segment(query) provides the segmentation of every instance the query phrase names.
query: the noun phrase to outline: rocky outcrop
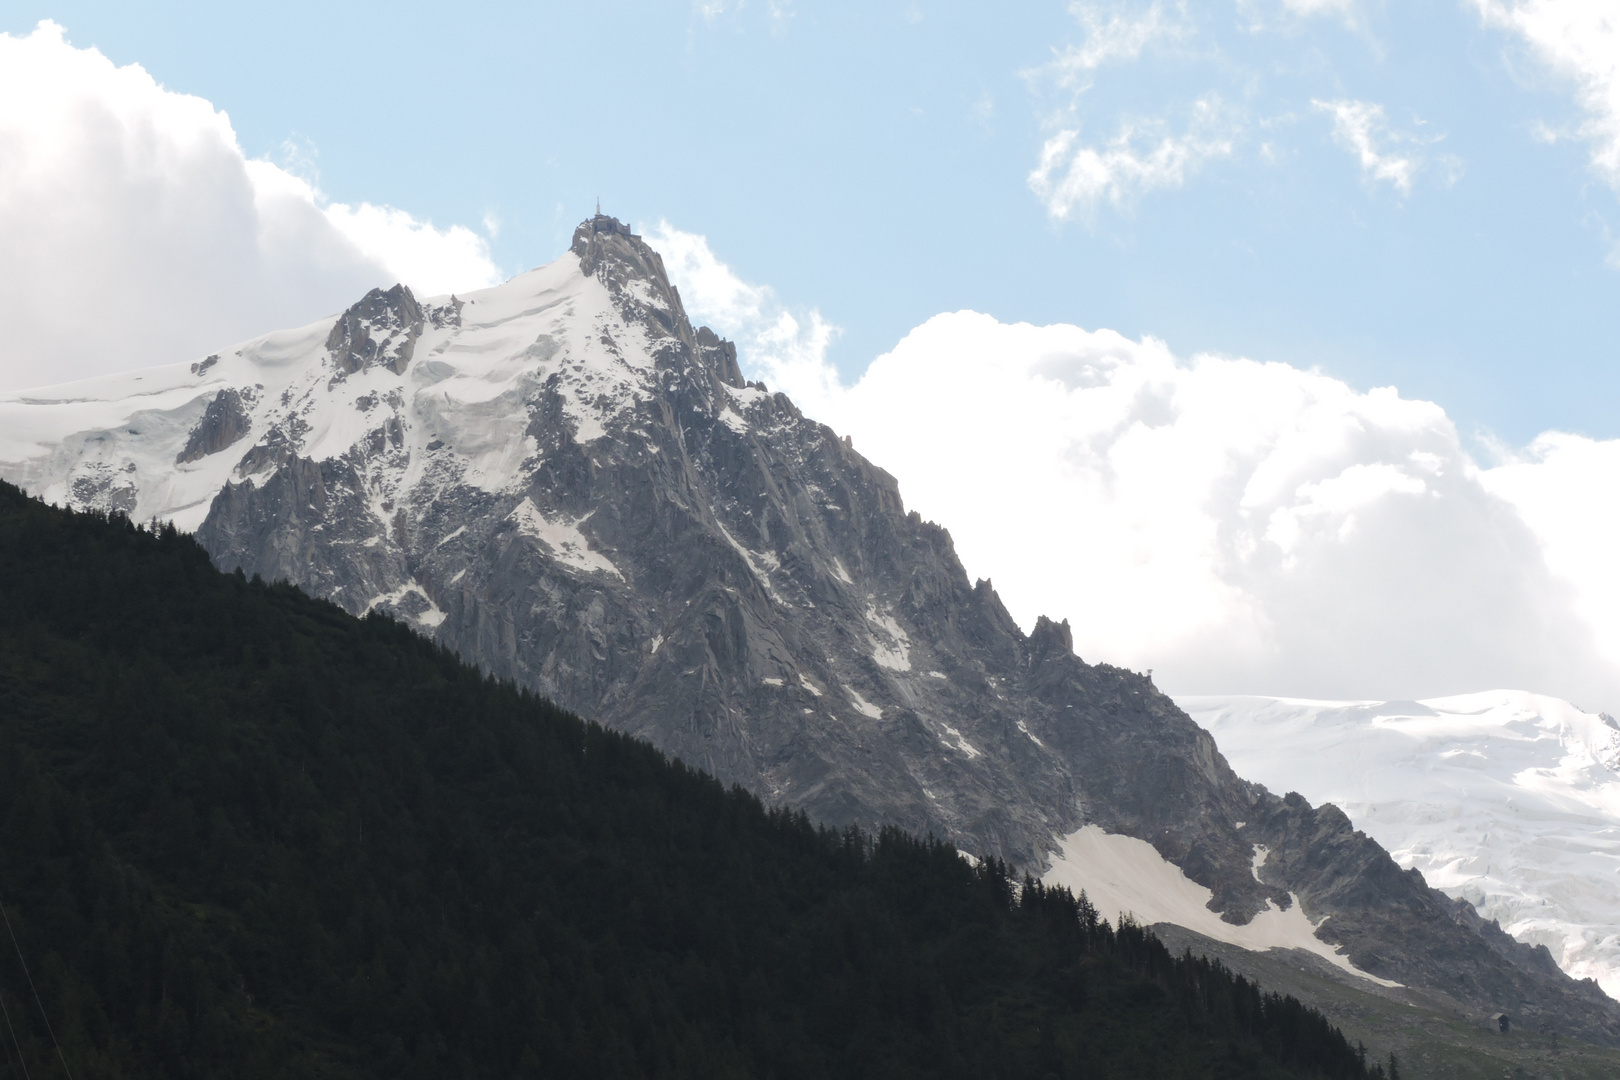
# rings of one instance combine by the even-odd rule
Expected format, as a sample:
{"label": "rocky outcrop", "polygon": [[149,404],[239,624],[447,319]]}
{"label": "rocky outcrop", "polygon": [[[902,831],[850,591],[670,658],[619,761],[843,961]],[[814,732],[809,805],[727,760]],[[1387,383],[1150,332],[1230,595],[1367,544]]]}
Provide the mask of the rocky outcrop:
{"label": "rocky outcrop", "polygon": [[374,289],[344,313],[333,326],[326,344],[338,374],[348,374],[379,364],[396,374],[402,374],[414,355],[414,346],[424,326],[424,313],[408,287],[398,284],[388,290]]}
{"label": "rocky outcrop", "polygon": [[185,464],[222,451],[233,445],[250,432],[251,421],[244,406],[241,392],[235,389],[222,389],[208,405],[203,417],[191,431],[185,446],[176,457],[175,464]]}

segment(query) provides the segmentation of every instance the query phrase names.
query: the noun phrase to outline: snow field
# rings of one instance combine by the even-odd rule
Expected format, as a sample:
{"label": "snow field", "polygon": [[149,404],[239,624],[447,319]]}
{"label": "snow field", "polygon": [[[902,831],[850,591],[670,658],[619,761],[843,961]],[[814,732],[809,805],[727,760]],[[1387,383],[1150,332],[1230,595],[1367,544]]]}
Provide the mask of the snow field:
{"label": "snow field", "polygon": [[[1270,905],[1243,927],[1228,923],[1208,907],[1213,892],[1187,878],[1180,869],[1163,858],[1151,844],[1135,838],[1105,832],[1097,825],[1088,825],[1062,838],[1059,850],[1042,879],[1046,885],[1064,885],[1077,895],[1083,890],[1100,915],[1111,920],[1127,912],[1142,924],[1171,923],[1223,942],[1254,951],[1303,948],[1350,974],[1390,988],[1401,985],[1361,971],[1334,947],[1316,938],[1314,926],[1296,901],[1284,912]],[[1254,863],[1257,875],[1265,856],[1257,850]]]}

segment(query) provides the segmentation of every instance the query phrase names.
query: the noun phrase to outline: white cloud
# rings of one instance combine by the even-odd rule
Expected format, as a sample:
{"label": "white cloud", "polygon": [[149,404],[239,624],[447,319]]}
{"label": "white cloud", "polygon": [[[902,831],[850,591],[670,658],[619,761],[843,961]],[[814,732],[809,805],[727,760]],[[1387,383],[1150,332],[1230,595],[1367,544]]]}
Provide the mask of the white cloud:
{"label": "white cloud", "polygon": [[1249,20],[1249,30],[1265,30],[1275,14],[1280,17],[1279,21],[1285,26],[1291,22],[1296,24],[1302,20],[1320,17],[1337,18],[1349,29],[1359,29],[1364,23],[1359,0],[1238,0],[1237,10]]}
{"label": "white cloud", "polygon": [[7,339],[0,361],[0,388],[18,388],[194,357],[210,347],[340,310],[371,287],[403,280],[424,293],[489,285],[500,278],[481,239],[463,227],[440,230],[393,208],[328,204],[308,180],[267,161],[246,159],[226,115],[201,98],[167,91],[137,64],[118,68],[96,50],[72,48],[60,27],[48,21],[26,36],[0,35],[0,252],[0,321]]}
{"label": "white cloud", "polygon": [[783,390],[803,408],[823,408],[843,391],[835,372],[826,361],[827,350],[839,330],[813,309],[795,314],[782,303],[770,287],[748,284],[715,257],[705,237],[676,229],[662,220],[654,228],[642,230],[651,246],[658,250],[693,322],[706,324],[738,344],[741,362],[749,367],[751,377],[764,380],[773,390]]}
{"label": "white cloud", "polygon": [[1342,17],[1353,16],[1357,8],[1356,0],[1282,0],[1284,7],[1292,13],[1303,16],[1336,15]]}
{"label": "white cloud", "polygon": [[1027,628],[1039,613],[1070,620],[1082,656],[1142,668],[1177,692],[1401,699],[1502,686],[1544,691],[1613,710],[1620,705],[1620,573],[1610,555],[1620,508],[1609,494],[1620,480],[1620,445],[1547,435],[1518,459],[1489,470],[1475,464],[1443,409],[1384,388],[1361,393],[1331,377],[1281,364],[1208,356],[1179,359],[1158,341],[1066,326],[1007,325],[973,311],[939,315],[913,331],[851,387],[843,387],[801,328],[795,348],[775,348],[758,333],[782,307],[769,290],[740,281],[697,237],[663,227],[653,235],[695,318],[746,330],[740,345],[744,370],[790,392],[809,414],[852,436],[857,449],[898,478],[908,506],[949,527],[971,576],[990,576],[1015,617]]}
{"label": "white cloud", "polygon": [[1574,83],[1577,102],[1587,116],[1578,133],[1592,145],[1592,166],[1610,186],[1620,192],[1620,16],[1613,4],[1602,0],[1473,0],[1485,23],[1519,34],[1539,60],[1560,77]]}
{"label": "white cloud", "polygon": [[1060,88],[1080,92],[1089,87],[1094,71],[1111,62],[1136,60],[1151,43],[1180,38],[1186,31],[1182,23],[1165,17],[1162,5],[1155,3],[1139,15],[1114,11],[1107,14],[1098,4],[1072,3],[1069,10],[1087,32],[1082,44],[1067,47],[1045,68],[1030,74],[1050,76]]}
{"label": "white cloud", "polygon": [[1102,145],[1083,145],[1078,128],[1064,128],[1048,138],[1043,145],[1039,164],[1029,175],[1028,184],[1053,218],[1062,221],[1074,216],[1089,217],[1103,201],[1123,210],[1149,191],[1179,188],[1208,161],[1232,155],[1236,129],[1218,96],[1211,94],[1194,103],[1186,129],[1179,134],[1168,132],[1165,120],[1124,122],[1113,139]]}
{"label": "white cloud", "polygon": [[[1384,389],[1362,394],[1331,378],[1282,365],[1204,356],[1181,362],[1161,344],[1069,327],[1006,326],[980,314],[936,316],[876,363],[840,403],[832,422],[901,481],[909,504],[950,528],[972,573],[992,575],[1013,613],[1027,626],[1040,612],[1072,619],[1083,656],[1157,669],[1166,686],[1326,696],[1408,696],[1507,684],[1579,694],[1615,691],[1614,668],[1599,658],[1565,588],[1548,572],[1536,537],[1513,507],[1489,492],[1442,409]],[[925,439],[927,430],[958,433],[949,441]],[[896,415],[919,418],[909,430],[894,423]]]}
{"label": "white cloud", "polygon": [[[1604,655],[1620,662],[1620,561],[1614,557],[1620,534],[1620,440],[1602,441],[1551,431],[1537,438],[1523,453],[1482,474],[1487,489],[1513,503],[1543,543],[1547,564],[1554,572],[1575,586],[1575,608],[1595,630],[1598,646]],[[1609,701],[1611,713],[1619,702]]]}
{"label": "white cloud", "polygon": [[332,227],[366,256],[382,264],[389,276],[409,284],[417,292],[426,296],[496,284],[504,277],[491,262],[486,241],[461,224],[440,230],[400,209],[366,203],[355,206],[332,202],[322,210]]}
{"label": "white cloud", "polygon": [[[1387,182],[1404,194],[1410,193],[1415,176],[1425,162],[1415,148],[1419,143],[1413,136],[1391,130],[1382,105],[1352,99],[1312,100],[1313,107],[1333,117],[1335,141],[1357,158],[1364,178],[1371,182]],[[1399,153],[1390,148],[1392,143],[1403,147],[1405,152]]]}
{"label": "white cloud", "polygon": [[1068,9],[1085,30],[1084,40],[1057,53],[1050,63],[1023,73],[1037,94],[1047,84],[1059,91],[1059,100],[1043,122],[1051,134],[1044,140],[1038,164],[1026,181],[1056,221],[1076,216],[1089,219],[1103,202],[1124,210],[1149,191],[1179,188],[1209,159],[1231,155],[1236,124],[1217,93],[1208,94],[1192,103],[1182,132],[1171,130],[1171,115],[1122,117],[1112,138],[1101,144],[1082,142],[1080,113],[1098,71],[1109,64],[1136,62],[1151,45],[1179,41],[1192,33],[1180,4],[1171,18],[1159,2],[1136,12],[1077,1]]}

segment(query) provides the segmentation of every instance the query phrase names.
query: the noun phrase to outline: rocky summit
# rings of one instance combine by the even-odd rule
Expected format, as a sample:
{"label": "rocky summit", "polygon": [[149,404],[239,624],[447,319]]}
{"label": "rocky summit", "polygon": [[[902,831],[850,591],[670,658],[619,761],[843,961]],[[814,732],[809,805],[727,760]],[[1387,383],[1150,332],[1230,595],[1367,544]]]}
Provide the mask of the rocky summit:
{"label": "rocky summit", "polygon": [[734,346],[690,322],[656,252],[617,220],[599,215],[578,226],[569,254],[491,290],[419,300],[404,286],[371,292],[337,319],[265,336],[197,361],[0,399],[0,474],[49,500],[171,520],[194,531],[220,567],[292,582],[353,612],[389,611],[490,671],[826,824],[897,825],[1039,873],[1065,838],[1088,826],[1142,840],[1210,894],[1209,907],[1232,925],[1299,904],[1315,933],[1363,972],[1443,1000],[1476,1019],[1509,1011],[1522,1025],[1620,1044],[1620,1008],[1592,983],[1568,979],[1544,949],[1524,945],[1399,867],[1337,809],[1271,793],[1236,776],[1206,733],[1143,675],[1075,657],[1067,623],[1042,618],[1028,635],[1011,619],[988,581],[970,582],[944,529],[906,510],[894,479],[783,395],[741,376]]}

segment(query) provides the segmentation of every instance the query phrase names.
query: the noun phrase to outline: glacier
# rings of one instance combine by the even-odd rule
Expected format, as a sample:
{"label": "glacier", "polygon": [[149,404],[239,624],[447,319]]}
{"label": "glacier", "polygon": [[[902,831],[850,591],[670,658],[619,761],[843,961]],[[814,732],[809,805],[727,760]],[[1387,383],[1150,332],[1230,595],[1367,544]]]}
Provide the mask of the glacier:
{"label": "glacier", "polygon": [[1570,976],[1594,979],[1611,997],[1620,998],[1620,726],[1607,714],[1588,712],[1560,699],[1526,692],[1497,690],[1417,701],[1326,701],[1254,696],[1176,696],[1177,703],[1211,733],[1235,770],[1276,790],[1295,790],[1313,803],[1334,802],[1362,830],[1385,847],[1400,866],[1419,870],[1430,885],[1467,902],[1523,943],[1546,946]]}

